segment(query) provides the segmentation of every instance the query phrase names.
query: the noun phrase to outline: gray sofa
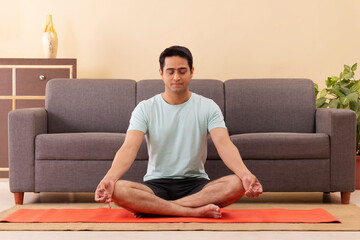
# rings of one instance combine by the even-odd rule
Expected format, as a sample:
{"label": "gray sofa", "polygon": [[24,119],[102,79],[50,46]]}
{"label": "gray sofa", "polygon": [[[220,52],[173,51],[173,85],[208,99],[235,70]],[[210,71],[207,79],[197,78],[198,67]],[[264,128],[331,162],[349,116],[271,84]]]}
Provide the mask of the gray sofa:
{"label": "gray sofa", "polygon": [[[226,124],[232,140],[239,150],[248,168],[259,178],[266,192],[342,192],[342,203],[349,203],[350,194],[355,188],[355,141],[356,117],[354,111],[335,109],[316,109],[315,104],[313,81],[306,79],[236,79],[223,81],[206,79],[208,80],[192,80],[190,90],[212,99],[219,105],[224,115]],[[15,203],[22,204],[24,192],[93,192],[111,165],[115,153],[123,143],[131,114],[137,103],[163,91],[164,87],[162,80],[145,80],[141,81],[113,79],[52,79],[46,86],[45,109],[38,108],[13,110],[9,114],[9,143],[10,189],[15,195]],[[220,159],[209,137],[207,162],[204,167],[212,180],[231,173]],[[141,181],[146,171],[148,155],[146,145],[144,140],[134,163],[123,179]]]}

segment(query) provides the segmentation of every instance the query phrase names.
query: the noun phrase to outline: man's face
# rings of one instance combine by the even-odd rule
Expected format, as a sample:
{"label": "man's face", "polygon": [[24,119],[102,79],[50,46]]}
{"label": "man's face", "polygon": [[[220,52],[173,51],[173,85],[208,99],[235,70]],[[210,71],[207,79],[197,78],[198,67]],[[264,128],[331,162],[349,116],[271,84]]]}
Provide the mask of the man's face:
{"label": "man's face", "polygon": [[160,73],[165,85],[166,90],[170,91],[174,93],[182,93],[188,91],[189,84],[192,77],[194,68],[190,69],[188,64],[187,59],[177,56],[173,56],[171,57],[166,57],[164,63],[163,72],[160,68]]}

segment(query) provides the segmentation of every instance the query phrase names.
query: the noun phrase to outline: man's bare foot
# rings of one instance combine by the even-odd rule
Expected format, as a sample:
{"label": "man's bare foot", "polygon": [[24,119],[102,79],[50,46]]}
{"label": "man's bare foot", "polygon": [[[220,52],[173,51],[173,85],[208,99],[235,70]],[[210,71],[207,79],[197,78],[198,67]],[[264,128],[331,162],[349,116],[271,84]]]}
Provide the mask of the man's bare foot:
{"label": "man's bare foot", "polygon": [[217,205],[211,204],[209,204],[202,207],[194,208],[192,216],[197,217],[218,218],[217,219],[221,218],[221,213],[220,209]]}
{"label": "man's bare foot", "polygon": [[[220,209],[220,207],[216,205],[212,204],[209,204],[204,206],[195,208],[188,208],[188,213],[182,216],[208,218],[216,218],[218,219],[222,217]],[[136,218],[144,218],[148,217],[152,218],[159,217],[172,217],[168,215],[148,214],[141,213],[137,212],[139,213],[133,213]]]}

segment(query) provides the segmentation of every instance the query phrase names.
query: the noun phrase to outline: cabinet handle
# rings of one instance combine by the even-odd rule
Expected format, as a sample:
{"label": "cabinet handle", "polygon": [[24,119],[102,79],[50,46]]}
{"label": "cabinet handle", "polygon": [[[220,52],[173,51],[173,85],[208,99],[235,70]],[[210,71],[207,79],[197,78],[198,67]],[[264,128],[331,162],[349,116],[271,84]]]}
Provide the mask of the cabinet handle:
{"label": "cabinet handle", "polygon": [[45,80],[46,77],[44,75],[40,75],[39,77],[41,81]]}

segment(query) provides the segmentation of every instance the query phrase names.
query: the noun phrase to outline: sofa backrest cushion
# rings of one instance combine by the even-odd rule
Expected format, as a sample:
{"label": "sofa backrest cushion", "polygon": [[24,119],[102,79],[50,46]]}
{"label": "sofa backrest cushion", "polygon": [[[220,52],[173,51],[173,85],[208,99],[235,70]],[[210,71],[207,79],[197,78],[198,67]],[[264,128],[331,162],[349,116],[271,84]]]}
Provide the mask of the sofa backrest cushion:
{"label": "sofa backrest cushion", "polygon": [[51,79],[46,86],[46,92],[45,107],[48,113],[48,133],[79,132],[114,132],[125,133],[128,127],[131,113],[135,107],[135,101],[136,81],[132,80],[106,79]]}
{"label": "sofa backrest cushion", "polygon": [[[223,114],[225,109],[224,102],[224,87],[223,82],[219,80],[209,79],[192,79],[190,82],[189,90],[193,92],[213,100],[218,104]],[[142,80],[137,83],[137,97],[136,102],[138,103],[142,101],[150,98],[160,93],[164,92],[164,85],[163,80],[155,79],[157,80]]]}
{"label": "sofa backrest cushion", "polygon": [[224,82],[225,90],[225,106],[226,124],[230,134],[265,132],[288,132],[309,133],[315,131],[315,101],[314,86],[312,81],[308,79],[232,79]]}

